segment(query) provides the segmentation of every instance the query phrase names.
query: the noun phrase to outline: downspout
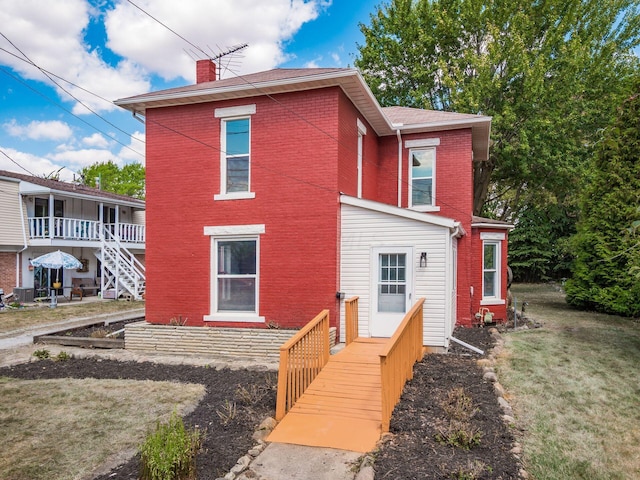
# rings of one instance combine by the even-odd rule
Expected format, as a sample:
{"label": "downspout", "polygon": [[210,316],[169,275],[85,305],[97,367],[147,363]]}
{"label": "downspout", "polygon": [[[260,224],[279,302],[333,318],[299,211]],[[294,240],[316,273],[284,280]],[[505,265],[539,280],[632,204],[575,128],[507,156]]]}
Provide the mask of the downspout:
{"label": "downspout", "polygon": [[397,199],[398,204],[397,206],[401,208],[402,206],[402,140],[400,130],[398,127],[396,130],[396,134],[398,141],[398,201]]}
{"label": "downspout", "polygon": [[22,203],[22,195],[18,192],[19,205],[21,222],[23,231],[23,238],[24,246],[21,250],[16,253],[16,286],[17,288],[21,287],[21,278],[22,278],[20,265],[20,261],[21,253],[28,249],[29,246],[27,238],[25,221],[24,216],[24,211]]}

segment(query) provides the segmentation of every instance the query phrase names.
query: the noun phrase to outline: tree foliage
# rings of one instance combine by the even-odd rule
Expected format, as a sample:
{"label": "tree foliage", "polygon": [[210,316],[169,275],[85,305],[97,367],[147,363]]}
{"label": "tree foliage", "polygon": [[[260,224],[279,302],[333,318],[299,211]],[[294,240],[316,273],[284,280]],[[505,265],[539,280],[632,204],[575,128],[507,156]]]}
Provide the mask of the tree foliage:
{"label": "tree foliage", "polygon": [[640,255],[640,241],[636,231],[640,218],[640,94],[636,94],[623,103],[617,120],[606,132],[595,156],[591,181],[582,194],[581,215],[577,233],[573,240],[573,248],[576,257],[573,276],[566,284],[567,301],[572,305],[620,315],[640,316],[640,278],[634,274]]}
{"label": "tree foliage", "polygon": [[145,167],[139,163],[133,163],[127,164],[120,168],[112,161],[106,162],[98,162],[82,169],[80,173],[85,185],[93,187],[98,187],[106,191],[129,196],[141,199],[145,197]]}
{"label": "tree foliage", "polygon": [[381,104],[408,106],[493,116],[490,160],[474,162],[474,213],[480,215],[486,201],[493,216],[513,220],[524,206],[539,202],[557,190],[566,191],[580,174],[594,134],[609,123],[616,106],[630,93],[630,80],[638,71],[638,61],[630,51],[640,43],[640,8],[638,0],[550,0],[543,2],[515,2],[511,0],[392,0],[372,14],[370,26],[361,25],[365,40],[355,61]]}

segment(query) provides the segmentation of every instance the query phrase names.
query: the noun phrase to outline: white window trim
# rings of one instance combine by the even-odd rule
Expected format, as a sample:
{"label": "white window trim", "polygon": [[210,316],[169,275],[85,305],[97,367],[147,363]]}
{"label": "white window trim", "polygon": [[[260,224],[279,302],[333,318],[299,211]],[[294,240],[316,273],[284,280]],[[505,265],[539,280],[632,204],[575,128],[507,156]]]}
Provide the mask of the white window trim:
{"label": "white window trim", "polygon": [[[409,177],[408,194],[409,209],[421,212],[433,212],[440,211],[440,207],[436,205],[436,179],[437,157],[437,152],[435,146],[427,146],[429,147],[412,148],[409,152],[408,179]],[[413,184],[412,163],[411,161],[413,150],[421,151],[420,150],[434,150],[434,156],[432,172],[432,205],[418,205],[414,206],[412,202],[413,200]],[[411,141],[406,141],[405,144]]]}
{"label": "white window trim", "polygon": [[[252,128],[250,116],[256,113],[256,105],[253,104],[239,106],[219,108],[214,109],[214,116],[221,119],[220,132],[220,193],[214,195],[214,201],[228,200],[249,199],[255,198],[255,192],[251,192],[252,161],[251,144]],[[248,191],[242,192],[227,192],[227,177],[226,173],[227,163],[226,140],[226,122],[228,121],[244,119],[249,118],[249,138],[248,153],[249,157],[248,174]]]}
{"label": "white window trim", "polygon": [[415,148],[417,149],[427,147],[435,147],[440,145],[440,138],[430,138],[426,139],[405,140],[405,148]]}
{"label": "white window trim", "polygon": [[[256,224],[254,225],[210,226],[204,226],[204,235],[210,236],[210,270],[211,274],[210,281],[210,314],[202,316],[205,322],[227,322],[250,323],[265,323],[265,317],[259,315],[260,271],[260,235],[265,233],[265,224]],[[217,240],[256,240],[256,295],[255,299],[256,307],[256,312],[221,312],[217,311],[217,275],[218,269]]]}
{"label": "white window trim", "polygon": [[[504,234],[492,234],[488,232],[481,233],[481,238],[483,239],[482,250],[482,299],[480,303],[482,305],[501,305],[505,304],[505,300],[501,298],[501,277],[502,245],[502,241],[504,238]],[[495,270],[496,274],[495,279],[495,289],[496,295],[489,297],[484,296],[485,289],[484,276],[485,269],[484,264],[484,251],[486,245],[495,245],[496,247],[495,254],[496,252],[496,266]],[[493,236],[499,236],[502,235],[502,239],[498,238],[490,238]],[[483,238],[483,235],[487,236],[489,238]]]}

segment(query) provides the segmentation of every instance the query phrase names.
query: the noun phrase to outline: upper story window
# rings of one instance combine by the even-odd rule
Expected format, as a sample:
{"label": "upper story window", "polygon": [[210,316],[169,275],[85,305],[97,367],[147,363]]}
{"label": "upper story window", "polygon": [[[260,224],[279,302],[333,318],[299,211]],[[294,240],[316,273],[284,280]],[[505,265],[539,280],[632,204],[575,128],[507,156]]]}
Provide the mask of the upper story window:
{"label": "upper story window", "polygon": [[215,116],[221,120],[220,194],[215,196],[215,200],[250,198],[254,198],[255,194],[251,190],[251,114],[256,112],[255,104],[236,107],[220,108],[215,110]]}
{"label": "upper story window", "polygon": [[409,207],[419,211],[438,211],[439,207],[436,204],[436,149],[440,144],[440,138],[421,138],[405,140],[405,148],[409,148]]}
{"label": "upper story window", "polygon": [[411,207],[431,207],[435,205],[435,148],[429,148],[427,149],[415,149],[410,151],[410,159],[411,163],[410,174],[410,189]]}

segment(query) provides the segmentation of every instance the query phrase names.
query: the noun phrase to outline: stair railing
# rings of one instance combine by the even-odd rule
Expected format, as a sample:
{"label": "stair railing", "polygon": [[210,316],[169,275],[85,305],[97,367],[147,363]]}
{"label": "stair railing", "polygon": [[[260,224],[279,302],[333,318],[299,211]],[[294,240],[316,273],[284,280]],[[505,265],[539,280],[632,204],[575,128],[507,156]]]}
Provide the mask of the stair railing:
{"label": "stair railing", "polygon": [[141,294],[141,283],[145,278],[145,267],[127,248],[122,245],[118,237],[114,235],[110,227],[106,225],[102,229],[102,263],[103,269],[108,267],[109,259],[115,266],[115,271],[111,272],[116,276],[116,289],[121,278],[128,279],[131,285],[125,285],[131,292],[135,298],[139,298]]}

